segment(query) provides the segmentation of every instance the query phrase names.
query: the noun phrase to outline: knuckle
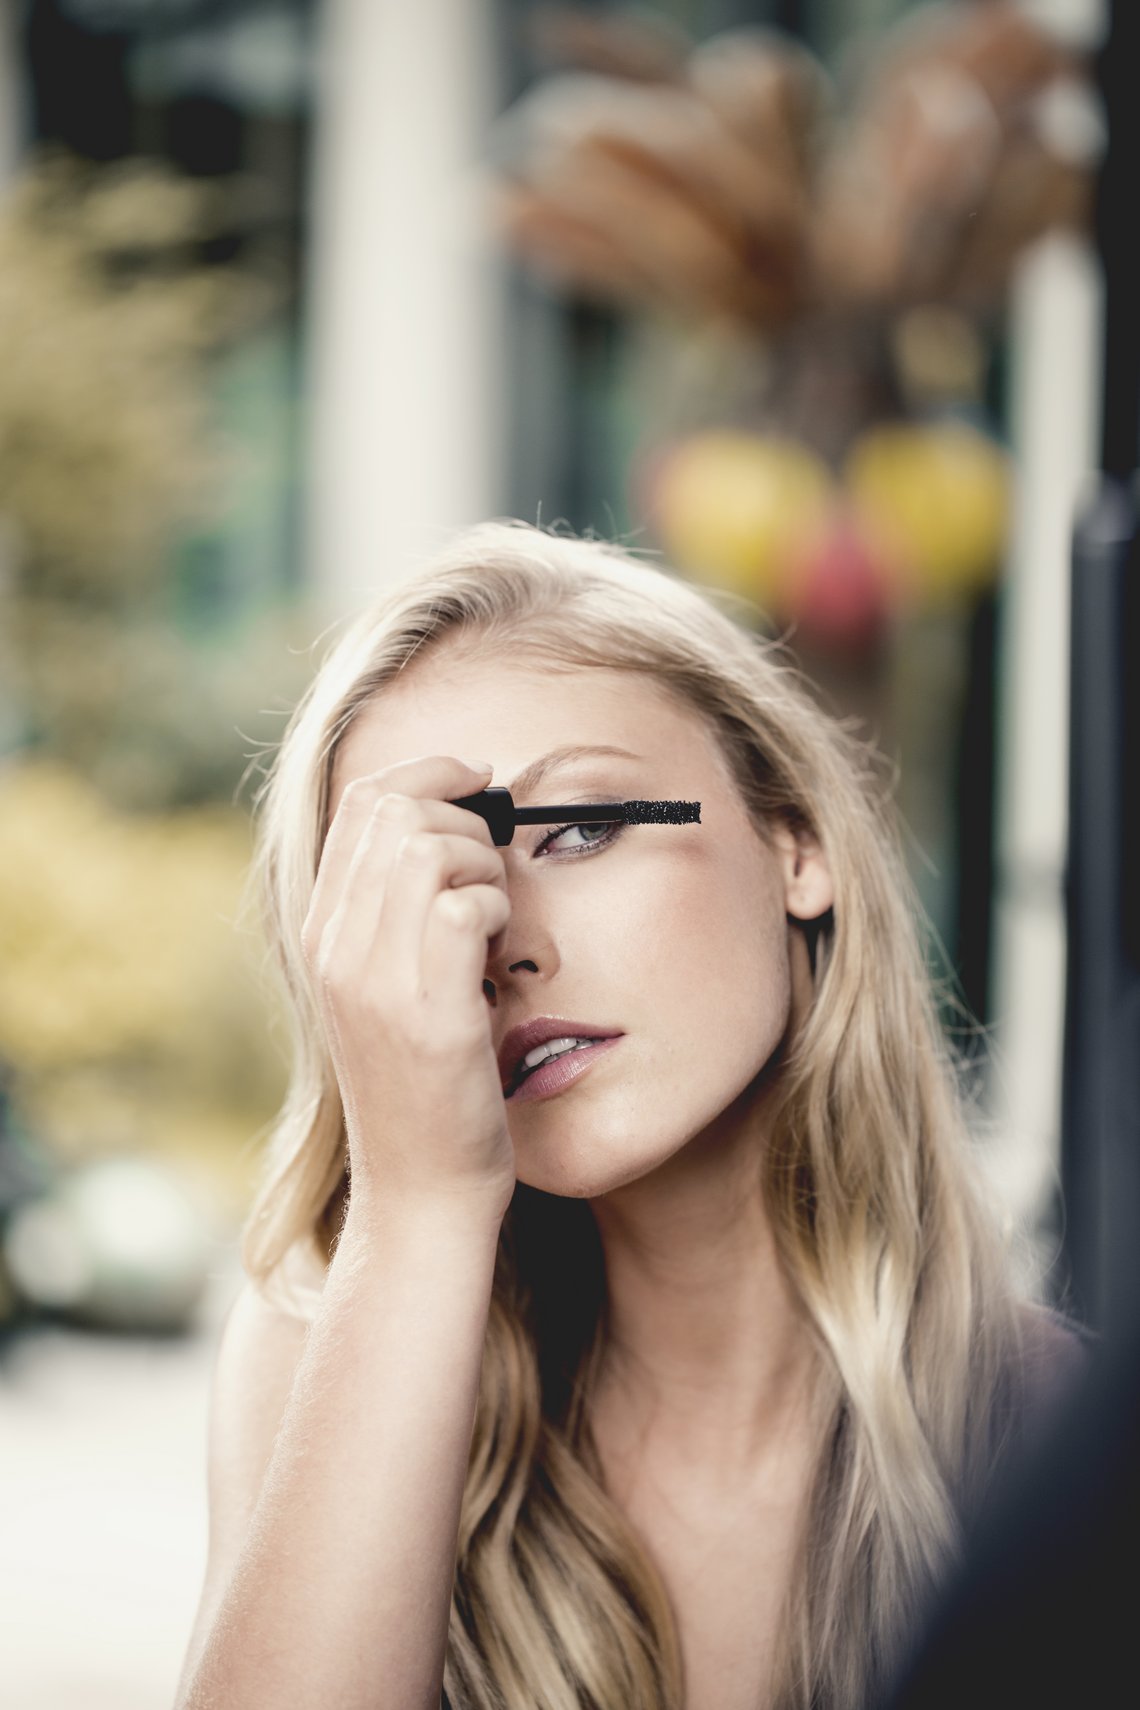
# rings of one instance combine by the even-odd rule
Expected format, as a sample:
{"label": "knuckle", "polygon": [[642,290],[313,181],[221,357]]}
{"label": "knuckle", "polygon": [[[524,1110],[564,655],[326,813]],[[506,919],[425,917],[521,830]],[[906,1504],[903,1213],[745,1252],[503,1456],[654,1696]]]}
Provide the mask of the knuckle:
{"label": "knuckle", "polygon": [[376,816],[384,821],[399,824],[410,824],[414,816],[413,802],[408,796],[395,792],[384,792],[377,800],[374,811]]}
{"label": "knuckle", "polygon": [[473,896],[457,890],[441,893],[439,904],[450,923],[456,927],[465,929],[474,928],[481,921],[482,913],[478,900]]}
{"label": "knuckle", "polygon": [[418,830],[409,832],[401,840],[398,851],[398,859],[421,868],[441,868],[443,864],[443,852],[439,846],[438,836],[426,831]]}

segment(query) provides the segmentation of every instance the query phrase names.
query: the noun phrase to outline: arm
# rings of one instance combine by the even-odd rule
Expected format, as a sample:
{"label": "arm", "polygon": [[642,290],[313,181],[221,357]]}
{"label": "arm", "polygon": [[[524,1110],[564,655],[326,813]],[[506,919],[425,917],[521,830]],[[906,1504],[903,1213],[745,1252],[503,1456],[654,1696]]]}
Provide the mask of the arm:
{"label": "arm", "polygon": [[325,843],[302,941],[341,1094],[352,1184],[349,1208],[316,1317],[302,1344],[263,1303],[261,1322],[282,1353],[257,1399],[258,1376],[240,1361],[243,1317],[219,1367],[218,1422],[211,1435],[211,1561],[179,1710],[438,1710],[458,1533],[499,1229],[515,1184],[515,1165],[482,983],[489,943],[509,919],[505,867],[484,820],[452,802],[482,774],[448,756],[399,763],[346,786]]}
{"label": "arm", "polygon": [[348,1223],[332,1264],[320,1310],[309,1332],[247,1533],[177,1710],[284,1710],[334,1705],[340,1710],[439,1710],[459,1518],[475,1406],[498,1228],[496,1220],[460,1220],[449,1209],[426,1202],[360,1231]]}

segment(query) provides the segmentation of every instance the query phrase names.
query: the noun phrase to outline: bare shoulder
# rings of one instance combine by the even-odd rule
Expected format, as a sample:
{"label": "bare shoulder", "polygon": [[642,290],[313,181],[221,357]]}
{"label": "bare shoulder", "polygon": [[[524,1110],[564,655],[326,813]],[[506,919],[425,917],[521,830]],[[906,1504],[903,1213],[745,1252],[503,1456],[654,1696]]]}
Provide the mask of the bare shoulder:
{"label": "bare shoulder", "polygon": [[234,1521],[243,1525],[253,1507],[291,1389],[296,1370],[308,1333],[308,1324],[272,1302],[248,1277],[229,1308],[218,1342],[211,1395],[209,1445],[211,1532]]}
{"label": "bare shoulder", "polygon": [[209,1525],[206,1570],[198,1611],[185,1659],[182,1686],[186,1684],[209,1633],[241,1553],[289,1399],[309,1325],[273,1303],[247,1277],[230,1307],[219,1334],[210,1396],[207,1475]]}
{"label": "bare shoulder", "polygon": [[288,1355],[304,1344],[309,1328],[308,1323],[277,1304],[251,1278],[245,1277],[223,1321],[218,1344],[216,1379],[228,1377],[236,1356],[240,1356],[241,1366],[263,1376],[274,1373],[282,1354]]}

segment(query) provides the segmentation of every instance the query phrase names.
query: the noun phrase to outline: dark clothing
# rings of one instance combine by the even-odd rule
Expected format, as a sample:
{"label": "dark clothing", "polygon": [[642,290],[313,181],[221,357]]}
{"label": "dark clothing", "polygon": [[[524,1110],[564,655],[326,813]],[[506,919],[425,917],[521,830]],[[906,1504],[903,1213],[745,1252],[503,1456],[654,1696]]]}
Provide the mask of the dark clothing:
{"label": "dark clothing", "polygon": [[1131,1623],[1140,1590],[1140,1327],[1113,1350],[1100,1346],[1087,1355],[1077,1338],[1053,1323],[1040,1336],[1042,1394],[1049,1404],[1042,1428],[1032,1428],[1021,1461],[1011,1463],[971,1538],[964,1570],[953,1582],[885,1710],[1014,1710],[1024,1704],[1038,1710],[1076,1710],[1118,1702],[1134,1672]]}

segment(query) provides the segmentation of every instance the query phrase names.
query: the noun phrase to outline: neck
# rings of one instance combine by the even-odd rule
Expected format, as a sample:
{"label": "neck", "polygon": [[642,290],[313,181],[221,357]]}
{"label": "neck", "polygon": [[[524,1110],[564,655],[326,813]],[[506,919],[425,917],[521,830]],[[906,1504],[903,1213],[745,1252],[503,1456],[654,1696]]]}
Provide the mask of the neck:
{"label": "neck", "polygon": [[591,1201],[605,1258],[610,1337],[597,1395],[613,1430],[626,1440],[667,1445],[670,1455],[736,1476],[796,1432],[809,1403],[814,1360],[809,1328],[784,1275],[759,1185],[757,1134],[728,1137],[709,1132],[693,1141],[657,1172]]}

